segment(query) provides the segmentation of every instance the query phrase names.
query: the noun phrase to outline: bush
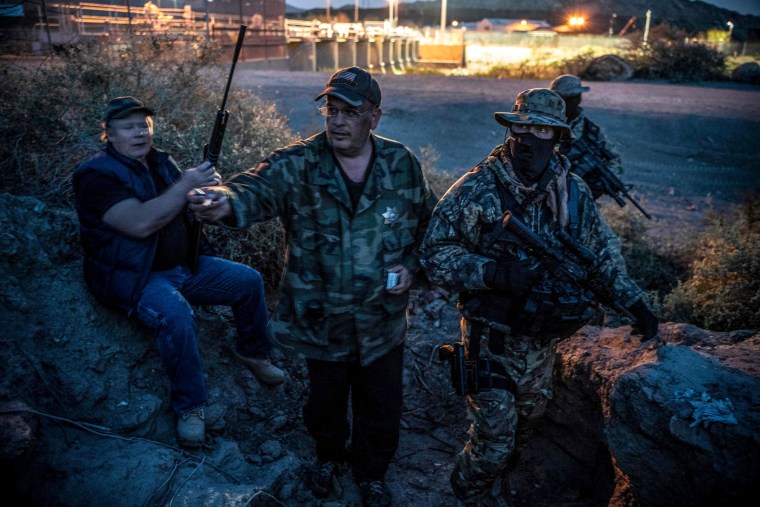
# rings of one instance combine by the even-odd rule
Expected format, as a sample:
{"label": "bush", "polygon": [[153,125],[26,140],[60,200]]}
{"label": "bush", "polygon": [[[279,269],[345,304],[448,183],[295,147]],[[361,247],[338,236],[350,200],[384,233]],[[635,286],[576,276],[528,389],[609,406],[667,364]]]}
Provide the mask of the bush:
{"label": "bush", "polygon": [[[638,210],[629,205],[622,208],[616,204],[603,204],[600,208],[606,220],[614,232],[621,240],[621,252],[625,261],[628,273],[635,282],[648,294],[648,298],[655,313],[661,314],[660,303],[678,284],[686,276],[687,266],[683,259],[687,258],[686,253],[677,251],[670,245],[654,244],[647,237],[647,223]],[[642,206],[646,207],[645,203],[641,202]]]}
{"label": "bush", "polygon": [[649,39],[646,45],[639,39],[632,41],[637,45],[638,49],[628,52],[625,56],[637,71],[637,76],[646,78],[665,79],[675,82],[711,80],[719,80],[725,77],[726,65],[725,56],[719,52],[706,45],[691,39],[685,31],[664,23],[653,28],[650,33]]}
{"label": "bush", "polygon": [[[0,133],[5,141],[0,148],[0,183],[5,191],[18,195],[29,195],[53,205],[72,206],[71,175],[80,162],[101,149],[101,120],[106,104],[111,98],[122,95],[135,95],[156,111],[155,145],[171,154],[182,167],[192,167],[202,162],[203,148],[210,135],[229,71],[229,64],[215,65],[220,51],[200,40],[187,42],[155,37],[125,46],[90,44],[64,48],[56,59],[39,66],[21,65],[5,61],[2,65],[3,86],[0,92]],[[218,169],[225,177],[255,165],[269,152],[292,141],[294,137],[285,120],[273,107],[249,90],[232,90],[226,107],[231,111]],[[282,264],[282,234],[279,222],[271,221],[238,233],[209,227],[208,231],[220,254],[256,267],[270,284],[276,283]]]}
{"label": "bush", "polygon": [[747,199],[746,203],[731,215],[717,215],[699,242],[690,270],[690,278],[678,285],[665,301],[666,316],[672,320],[693,323],[707,329],[723,331],[760,327],[760,199],[756,196]]}
{"label": "bush", "polygon": [[456,176],[449,173],[437,170],[435,167],[439,157],[438,153],[432,145],[427,145],[422,147],[418,158],[423,172],[432,190],[434,191],[438,198],[442,197],[452,184],[457,180]]}

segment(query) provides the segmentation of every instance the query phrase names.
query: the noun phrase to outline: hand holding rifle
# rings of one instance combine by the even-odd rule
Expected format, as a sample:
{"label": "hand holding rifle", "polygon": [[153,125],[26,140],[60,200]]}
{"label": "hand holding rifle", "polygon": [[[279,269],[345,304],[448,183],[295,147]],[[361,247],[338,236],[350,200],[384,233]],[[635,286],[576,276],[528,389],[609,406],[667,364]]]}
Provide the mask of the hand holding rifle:
{"label": "hand holding rifle", "polygon": [[[223,208],[229,208],[229,202],[224,207],[224,202],[218,199],[215,193],[207,192],[200,188],[195,188],[188,197],[190,208],[196,212],[198,219],[190,227],[190,253],[188,264],[191,270],[195,271],[200,253],[200,246],[202,234],[202,220],[218,220],[229,212],[222,214]],[[226,85],[222,101],[217,113],[210,140],[204,148],[204,161],[215,166],[219,158],[229,115],[229,111],[225,109],[231,83],[242,46],[247,26],[241,24],[235,49],[231,68]],[[220,177],[215,183],[222,183]]]}

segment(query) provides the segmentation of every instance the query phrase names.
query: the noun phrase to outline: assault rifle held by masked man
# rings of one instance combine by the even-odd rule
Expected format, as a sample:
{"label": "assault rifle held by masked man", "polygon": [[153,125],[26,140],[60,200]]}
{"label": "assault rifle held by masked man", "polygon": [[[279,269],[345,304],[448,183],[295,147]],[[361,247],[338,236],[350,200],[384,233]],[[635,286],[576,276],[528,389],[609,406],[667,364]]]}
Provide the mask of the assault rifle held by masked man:
{"label": "assault rifle held by masked man", "polygon": [[646,218],[651,220],[651,216],[642,207],[628,192],[633,186],[624,184],[607,166],[608,162],[614,159],[615,155],[605,148],[581,139],[574,139],[569,147],[565,146],[561,147],[561,152],[571,161],[571,171],[584,179],[592,189],[596,198],[598,194],[604,193],[613,198],[621,208],[627,204],[624,198],[629,200]]}
{"label": "assault rifle held by masked man", "polygon": [[[568,250],[569,254],[549,243],[516,218],[509,210],[504,213],[502,220],[494,230],[490,239],[491,243],[508,240],[514,242],[537,262],[550,279],[566,285],[566,295],[555,303],[577,308],[577,316],[566,316],[566,322],[547,307],[549,301],[543,301],[541,309],[527,302],[522,310],[522,320],[510,323],[513,333],[541,336],[542,331],[566,336],[586,323],[591,316],[584,309],[596,301],[635,321],[634,316],[618,301],[612,287],[612,282],[600,272],[601,262],[591,250],[575,241],[570,235],[563,231],[556,233],[556,237]],[[500,364],[479,356],[479,341],[470,342],[470,350],[466,353],[462,342],[438,347],[439,359],[450,362],[451,380],[458,395],[472,394],[496,388],[506,389],[514,393],[516,388],[509,375]],[[540,300],[544,287],[536,286],[531,292]],[[514,309],[504,308],[495,309],[496,313],[508,313]],[[469,306],[471,301],[463,304],[468,312],[478,311]]]}
{"label": "assault rifle held by masked man", "polygon": [[[230,87],[243,42],[247,25],[240,25],[237,41],[234,52],[231,69],[229,74],[221,104],[217,112],[214,125],[209,142],[204,147],[204,161],[209,161],[215,166],[219,158],[229,115],[229,111],[225,109]],[[188,265],[193,272],[196,270],[200,251],[202,232],[202,222],[196,219],[192,224],[190,230],[190,253],[188,261]],[[196,195],[204,195],[204,192],[200,189],[195,189]]]}
{"label": "assault rifle held by masked man", "polygon": [[[569,234],[561,230],[554,235],[569,253],[552,245],[520,221],[509,210],[504,213],[502,220],[494,230],[490,239],[491,243],[508,240],[515,243],[536,261],[549,278],[567,286],[567,295],[558,303],[571,306],[601,303],[627,318],[636,321],[636,317],[618,301],[609,278],[600,272],[601,261],[591,250],[575,241]],[[470,350],[466,351],[463,343],[445,344],[438,348],[439,359],[450,363],[452,385],[458,395],[474,394],[494,388],[505,389],[515,393],[517,388],[507,372],[499,363],[479,356],[479,340],[470,342]],[[523,322],[511,322],[512,332],[532,335],[541,329],[550,329],[558,317],[544,307],[528,310],[528,302],[523,310]],[[558,328],[552,329],[565,337],[586,323],[590,317],[585,311],[579,313],[578,318],[567,322],[568,326],[563,333],[561,321]],[[532,290],[540,297],[542,288],[537,287]],[[510,312],[509,308],[499,308],[496,312]],[[571,296],[574,292],[583,294],[580,298]]]}
{"label": "assault rifle held by masked man", "polygon": [[500,225],[495,229],[492,241],[498,241],[503,234],[511,234],[512,238],[548,272],[550,276],[559,280],[565,280],[582,290],[591,292],[595,300],[632,320],[636,319],[617,299],[612,286],[612,282],[600,272],[601,261],[591,250],[577,242],[567,233],[561,230],[555,233],[556,238],[569,250],[570,255],[550,244],[515,217],[508,209],[504,214]]}

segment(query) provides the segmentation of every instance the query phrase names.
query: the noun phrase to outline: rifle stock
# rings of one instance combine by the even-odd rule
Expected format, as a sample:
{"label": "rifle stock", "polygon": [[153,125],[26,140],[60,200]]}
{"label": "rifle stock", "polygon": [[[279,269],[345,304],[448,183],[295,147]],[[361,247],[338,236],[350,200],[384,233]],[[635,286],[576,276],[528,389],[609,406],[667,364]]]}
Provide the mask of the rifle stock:
{"label": "rifle stock", "polygon": [[[217,164],[219,158],[229,116],[229,111],[225,110],[230,87],[244,39],[247,26],[241,24],[235,48],[230,72],[227,81],[222,101],[217,111],[213,129],[209,141],[204,147],[204,162],[208,161],[215,165]],[[188,258],[188,265],[194,273],[196,270],[201,248],[201,241],[203,234],[202,230],[203,224],[197,217],[191,224],[189,232],[189,240],[190,250]]]}
{"label": "rifle stock", "polygon": [[611,171],[606,166],[609,161],[615,158],[614,154],[605,148],[588,143],[582,140],[577,140],[576,142],[579,146],[579,151],[584,154],[579,158],[575,160],[570,156],[574,170],[579,169],[578,174],[583,177],[586,173],[591,173],[598,179],[606,194],[613,198],[620,207],[624,207],[626,203],[625,199],[631,202],[646,218],[651,220],[652,218],[634,198],[629,193],[631,186],[626,185]]}
{"label": "rifle stock", "polygon": [[619,206],[623,207],[625,203],[619,194],[620,194],[627,199],[648,219],[652,218],[630,194],[628,191],[630,187],[626,187],[620,179],[611,171],[605,167],[599,165],[598,169],[601,181],[605,188],[605,189],[609,189],[607,193],[613,197]]}

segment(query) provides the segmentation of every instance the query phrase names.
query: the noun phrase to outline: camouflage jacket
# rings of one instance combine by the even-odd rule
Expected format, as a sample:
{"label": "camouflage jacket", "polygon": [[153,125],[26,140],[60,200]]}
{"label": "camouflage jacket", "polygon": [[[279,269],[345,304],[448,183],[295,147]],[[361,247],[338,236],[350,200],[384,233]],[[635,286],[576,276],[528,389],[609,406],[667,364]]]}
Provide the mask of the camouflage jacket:
{"label": "camouflage jacket", "polygon": [[[551,232],[558,227],[546,202],[528,203],[505,170],[500,147],[456,182],[441,199],[436,207],[421,248],[421,262],[432,282],[453,291],[488,289],[483,279],[484,265],[492,259],[520,259],[528,257],[521,249],[500,242],[490,244],[489,236],[503,216],[503,212],[497,182],[517,205],[511,213],[556,248],[564,249]],[[620,303],[627,307],[642,296],[642,291],[627,275],[624,269],[619,269],[614,255],[609,252],[611,236],[610,230],[599,213],[589,189],[577,176],[567,173],[568,163],[564,157],[554,156],[551,161],[552,170],[560,170],[578,182],[579,195],[578,200],[579,233],[576,239],[603,260],[601,270],[613,283],[613,289]],[[508,150],[504,157],[509,161]]]}
{"label": "camouflage jacket", "polygon": [[226,184],[238,227],[275,217],[282,219],[286,232],[286,267],[280,285],[280,299],[270,322],[273,339],[286,349],[313,359],[336,361],[360,360],[364,366],[384,355],[402,342],[405,334],[408,294],[392,295],[385,290],[387,269],[402,264],[413,274],[419,271],[418,250],[437,198],[429,187],[415,156],[400,143],[374,135],[375,158],[356,210],[353,214],[350,196],[323,133],[276,151],[256,167],[231,178]]}

